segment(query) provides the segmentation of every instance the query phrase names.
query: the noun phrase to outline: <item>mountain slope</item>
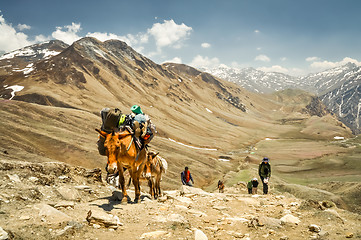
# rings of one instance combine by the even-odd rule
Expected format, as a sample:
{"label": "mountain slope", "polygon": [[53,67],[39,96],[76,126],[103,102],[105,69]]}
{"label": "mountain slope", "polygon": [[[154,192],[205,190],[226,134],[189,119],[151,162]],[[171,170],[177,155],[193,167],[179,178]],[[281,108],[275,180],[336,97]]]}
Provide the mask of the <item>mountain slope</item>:
{"label": "mountain slope", "polygon": [[207,70],[205,70],[221,78],[238,84],[251,91],[269,93],[275,91],[280,91],[288,88],[297,89],[301,89],[318,95],[326,106],[331,111],[345,124],[352,129],[355,134],[359,134],[361,131],[359,119],[360,117],[360,107],[359,103],[360,95],[358,90],[361,83],[361,68],[352,63],[349,63],[343,66],[337,67],[321,72],[301,77],[294,77],[279,73],[266,73],[252,68],[238,69],[223,67]]}
{"label": "mountain slope", "polygon": [[297,77],[293,77],[285,74],[273,72],[268,73],[252,68],[236,69],[223,66],[219,66],[221,67],[210,69],[201,69],[212,74],[220,78],[236,83],[250,91],[254,91],[260,93],[270,93],[276,91],[283,90],[289,88],[301,88]]}
{"label": "mountain slope", "polygon": [[[160,152],[171,164],[164,186],[168,188],[179,184],[179,174],[186,164],[195,174],[198,186],[206,186],[211,184],[230,170],[238,169],[248,153],[246,149],[266,138],[300,137],[311,139],[317,134],[319,140],[330,141],[336,136],[351,137],[349,129],[337,125],[338,121],[330,115],[330,121],[324,121],[324,135],[313,131],[301,132],[313,124],[305,121],[315,114],[304,110],[312,98],[307,98],[302,106],[295,100],[293,106],[274,97],[250,92],[236,84],[221,79],[182,64],[167,64],[159,65],[135,51],[123,42],[114,40],[101,42],[93,38],[83,38],[49,59],[39,59],[33,62],[32,71],[26,72],[13,72],[10,68],[1,75],[0,95],[2,96],[1,112],[2,116],[1,131],[5,133],[0,139],[2,151],[9,154],[0,154],[3,158],[16,160],[24,158],[30,161],[62,161],[71,164],[93,167],[105,166],[106,159],[99,155],[96,148],[97,134],[93,129],[101,126],[99,112],[103,107],[117,107],[127,114],[132,104],[139,104],[145,113],[149,115],[157,127],[158,133],[151,143],[151,149]],[[16,85],[23,87],[21,91],[15,92],[7,87]],[[295,122],[295,117],[302,122]],[[327,129],[332,128],[332,132]]]}

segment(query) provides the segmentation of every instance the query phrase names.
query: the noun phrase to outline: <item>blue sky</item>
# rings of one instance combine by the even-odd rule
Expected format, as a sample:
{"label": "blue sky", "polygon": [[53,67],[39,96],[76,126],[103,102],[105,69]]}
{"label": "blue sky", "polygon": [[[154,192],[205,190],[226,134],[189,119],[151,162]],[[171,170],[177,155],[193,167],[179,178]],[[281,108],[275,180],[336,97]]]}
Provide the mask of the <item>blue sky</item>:
{"label": "blue sky", "polygon": [[29,45],[52,39],[59,39],[69,44],[85,36],[93,36],[102,41],[109,39],[118,39],[126,42],[139,52],[159,64],[168,61],[187,64],[196,67],[215,67],[221,65],[238,68],[251,67],[266,71],[275,71],[293,75],[303,75],[352,62],[361,65],[361,7],[361,1],[355,0],[336,1],[332,0],[304,0],[300,1],[286,0],[184,0],[180,1],[164,0],[140,0],[136,1],[112,0],[95,1],[91,0],[64,0],[60,1],[42,0],[2,0],[0,4],[0,52],[8,52]]}

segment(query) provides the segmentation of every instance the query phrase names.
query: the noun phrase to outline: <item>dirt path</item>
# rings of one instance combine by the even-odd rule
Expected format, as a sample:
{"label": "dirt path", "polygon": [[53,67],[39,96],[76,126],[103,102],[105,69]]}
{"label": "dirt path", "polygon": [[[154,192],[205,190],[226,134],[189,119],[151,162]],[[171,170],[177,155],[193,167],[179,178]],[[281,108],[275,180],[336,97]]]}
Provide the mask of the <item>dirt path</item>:
{"label": "dirt path", "polygon": [[[100,181],[100,171],[68,166],[62,163],[28,163],[16,164],[10,161],[0,161],[0,228],[0,236],[7,234],[8,239],[109,239],[121,237],[127,239],[343,239],[348,236],[355,238],[361,237],[360,225],[361,221],[360,215],[339,209],[331,203],[325,207],[319,202],[300,200],[289,194],[247,195],[242,184],[227,188],[225,193],[207,192],[197,188],[185,187],[171,191],[165,191],[163,196],[156,200],[151,200],[148,194],[143,193],[139,204],[124,204],[119,200],[122,194],[112,186]],[[134,200],[134,192],[129,188],[130,197]],[[142,185],[142,191],[148,191],[148,187]]]}

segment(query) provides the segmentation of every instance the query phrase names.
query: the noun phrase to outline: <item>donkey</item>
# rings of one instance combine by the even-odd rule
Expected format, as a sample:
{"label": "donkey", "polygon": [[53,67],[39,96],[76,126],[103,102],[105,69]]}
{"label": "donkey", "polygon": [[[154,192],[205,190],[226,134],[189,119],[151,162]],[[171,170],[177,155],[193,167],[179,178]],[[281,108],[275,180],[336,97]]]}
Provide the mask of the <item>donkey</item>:
{"label": "donkey", "polygon": [[[147,181],[149,188],[149,193],[151,196],[151,198],[155,198],[154,192],[155,194],[154,187],[154,183],[152,179],[151,170],[151,169],[144,166],[143,171],[140,176],[139,180],[141,181],[139,182],[146,181]],[[129,188],[130,185],[132,181],[132,180],[131,176],[128,181],[127,187]]]}
{"label": "donkey", "polygon": [[124,168],[128,169],[134,184],[135,190],[135,197],[134,202],[138,202],[140,197],[140,186],[139,182],[140,176],[143,171],[145,166],[146,156],[146,152],[145,147],[140,151],[136,146],[133,140],[132,134],[126,127],[119,132],[115,132],[109,133],[102,131],[98,129],[95,129],[99,134],[105,138],[104,146],[105,148],[107,159],[107,169],[108,174],[115,175],[119,174],[119,184],[121,188],[123,195],[123,199],[129,199],[126,190],[125,185],[124,172]]}
{"label": "donkey", "polygon": [[[151,152],[147,152],[147,158],[145,162],[145,167],[144,171],[146,176],[150,176],[148,175],[151,174],[151,179],[153,187],[153,188],[150,189],[154,191],[152,195],[155,199],[159,196],[161,196],[160,182],[161,182],[162,177],[162,173],[166,173],[166,171],[168,167],[167,161],[163,158],[157,155],[160,153]],[[150,182],[149,185],[151,184]]]}

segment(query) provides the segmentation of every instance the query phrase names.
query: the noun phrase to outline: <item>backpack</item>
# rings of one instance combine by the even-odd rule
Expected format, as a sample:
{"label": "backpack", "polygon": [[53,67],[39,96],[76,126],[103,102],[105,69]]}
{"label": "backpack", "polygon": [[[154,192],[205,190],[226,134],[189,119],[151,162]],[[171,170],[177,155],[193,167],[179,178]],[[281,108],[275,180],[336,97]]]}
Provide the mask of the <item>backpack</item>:
{"label": "backpack", "polygon": [[101,115],[102,123],[101,130],[106,132],[109,133],[113,131],[114,130],[115,131],[119,130],[120,122],[122,121],[124,122],[125,115],[117,108],[113,109],[107,108],[105,108],[101,110]]}
{"label": "backpack", "polygon": [[[119,130],[119,126],[123,123],[125,119],[125,115],[121,113],[121,111],[117,108],[113,109],[107,108],[103,108],[100,113],[102,121],[102,123],[101,130],[110,133],[114,130],[114,131],[118,131]],[[100,134],[97,142],[98,150],[99,154],[105,156],[106,154],[106,150],[104,146],[105,138],[102,136]]]}
{"label": "backpack", "polygon": [[135,136],[138,137],[142,138],[144,142],[144,144],[148,144],[152,139],[154,136],[154,135],[156,132],[155,126],[151,121],[149,117],[149,116],[142,114],[137,114],[133,119],[133,121],[132,126],[135,133]]}

